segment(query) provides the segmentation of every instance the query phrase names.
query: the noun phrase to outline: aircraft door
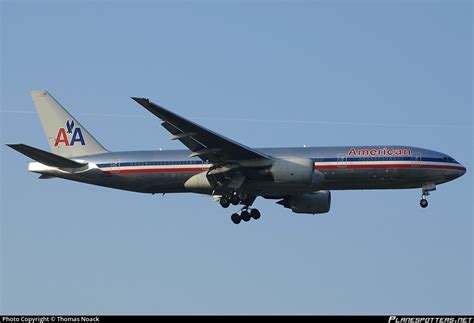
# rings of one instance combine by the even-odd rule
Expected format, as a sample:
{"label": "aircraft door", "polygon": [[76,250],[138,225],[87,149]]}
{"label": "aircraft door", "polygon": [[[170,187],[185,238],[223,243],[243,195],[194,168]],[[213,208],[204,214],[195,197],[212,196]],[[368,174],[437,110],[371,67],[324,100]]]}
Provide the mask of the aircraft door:
{"label": "aircraft door", "polygon": [[342,168],[347,167],[347,154],[345,153],[338,153],[337,156],[337,166],[338,168]]}
{"label": "aircraft door", "polygon": [[115,159],[111,162],[111,166],[112,168],[111,173],[115,173],[114,174],[120,173],[120,159]]}
{"label": "aircraft door", "polygon": [[421,153],[415,153],[412,157],[411,162],[411,166],[414,167],[421,167]]}
{"label": "aircraft door", "polygon": [[209,169],[209,166],[207,165],[211,164],[210,162],[206,160],[207,161],[202,161],[201,159],[199,166],[201,169],[201,171],[205,171]]}

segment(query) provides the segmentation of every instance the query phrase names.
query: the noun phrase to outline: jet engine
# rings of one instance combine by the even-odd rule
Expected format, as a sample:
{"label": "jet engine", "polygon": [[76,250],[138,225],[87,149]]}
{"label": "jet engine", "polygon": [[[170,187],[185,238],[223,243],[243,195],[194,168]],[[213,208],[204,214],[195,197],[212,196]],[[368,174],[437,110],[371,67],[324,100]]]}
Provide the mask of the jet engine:
{"label": "jet engine", "polygon": [[213,187],[212,185],[209,181],[206,175],[208,171],[204,171],[193,176],[187,180],[184,184],[185,188],[192,192],[200,193],[204,194],[208,194],[213,191]]}
{"label": "jet engine", "polygon": [[308,193],[297,196],[288,197],[276,203],[282,205],[286,208],[290,208],[294,213],[319,214],[329,212],[330,208],[331,200],[331,196],[330,191],[318,191],[320,192]]}
{"label": "jet engine", "polygon": [[325,179],[324,175],[319,171],[314,169],[314,164],[312,160],[307,158],[293,157],[282,157],[274,160],[272,166],[267,170],[272,176],[275,183],[310,185],[316,187],[318,187],[322,185]]}

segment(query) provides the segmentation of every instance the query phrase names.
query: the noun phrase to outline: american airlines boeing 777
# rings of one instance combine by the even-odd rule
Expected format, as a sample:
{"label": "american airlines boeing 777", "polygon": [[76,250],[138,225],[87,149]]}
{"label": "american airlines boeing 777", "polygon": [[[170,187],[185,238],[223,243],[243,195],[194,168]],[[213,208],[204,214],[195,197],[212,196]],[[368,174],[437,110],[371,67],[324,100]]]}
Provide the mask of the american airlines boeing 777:
{"label": "american airlines boeing 777", "polygon": [[436,185],[450,181],[463,175],[466,171],[465,167],[448,155],[427,149],[405,146],[369,146],[282,148],[250,148],[203,127],[143,98],[131,98],[162,121],[161,125],[171,134],[171,140],[179,140],[188,150],[109,152],[46,91],[32,91],[33,100],[50,146],[50,152],[22,144],[9,144],[8,146],[36,161],[28,164],[29,171],[41,174],[40,179],[60,178],[107,187],[150,194],[189,192],[212,195],[225,209],[231,205],[241,205],[240,211],[232,214],[231,219],[235,224],[252,219],[259,219],[261,215],[252,205],[257,197],[277,200],[278,204],[297,213],[319,214],[328,212],[331,204],[331,190],[421,188],[420,207],[428,207],[426,196],[436,189]]}

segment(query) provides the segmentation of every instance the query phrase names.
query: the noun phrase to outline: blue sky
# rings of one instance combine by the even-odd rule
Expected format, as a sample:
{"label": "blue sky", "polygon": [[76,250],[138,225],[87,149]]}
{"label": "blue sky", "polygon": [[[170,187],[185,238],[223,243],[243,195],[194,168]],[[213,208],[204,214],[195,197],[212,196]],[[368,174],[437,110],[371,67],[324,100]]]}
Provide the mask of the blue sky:
{"label": "blue sky", "polygon": [[273,202],[260,199],[255,204],[263,213],[262,219],[235,226],[229,220],[230,213],[205,196],[190,194],[155,196],[119,191],[60,180],[37,180],[38,175],[26,172],[27,158],[1,145],[1,313],[203,314],[294,314],[473,313],[472,171],[473,167],[472,62],[472,3],[468,1],[315,1],[293,2],[253,1],[201,2],[119,1],[55,2],[2,1],[1,6],[1,144],[21,142],[44,149],[48,147],[28,92],[47,88],[109,150],[182,149],[179,142],[171,141],[159,121],[128,97],[146,97],[235,140],[254,147],[273,146],[399,144],[418,146],[448,153],[469,168],[466,176],[440,186],[429,198],[430,206],[424,210],[419,207],[420,190],[334,191],[331,213],[319,216],[295,215]]}

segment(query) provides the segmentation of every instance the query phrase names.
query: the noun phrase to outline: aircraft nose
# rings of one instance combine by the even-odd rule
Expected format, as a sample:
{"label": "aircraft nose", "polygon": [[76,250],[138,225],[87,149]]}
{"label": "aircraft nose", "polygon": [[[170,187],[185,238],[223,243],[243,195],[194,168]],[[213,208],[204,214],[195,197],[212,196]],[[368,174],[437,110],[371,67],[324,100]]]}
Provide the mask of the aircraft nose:
{"label": "aircraft nose", "polygon": [[466,173],[466,168],[462,165],[459,164],[459,166],[456,166],[450,169],[450,170],[446,175],[446,179],[449,181],[456,179],[460,177]]}
{"label": "aircraft nose", "polygon": [[466,167],[465,167],[461,164],[459,164],[459,166],[454,168],[452,172],[453,179],[458,178],[462,176],[466,173]]}

